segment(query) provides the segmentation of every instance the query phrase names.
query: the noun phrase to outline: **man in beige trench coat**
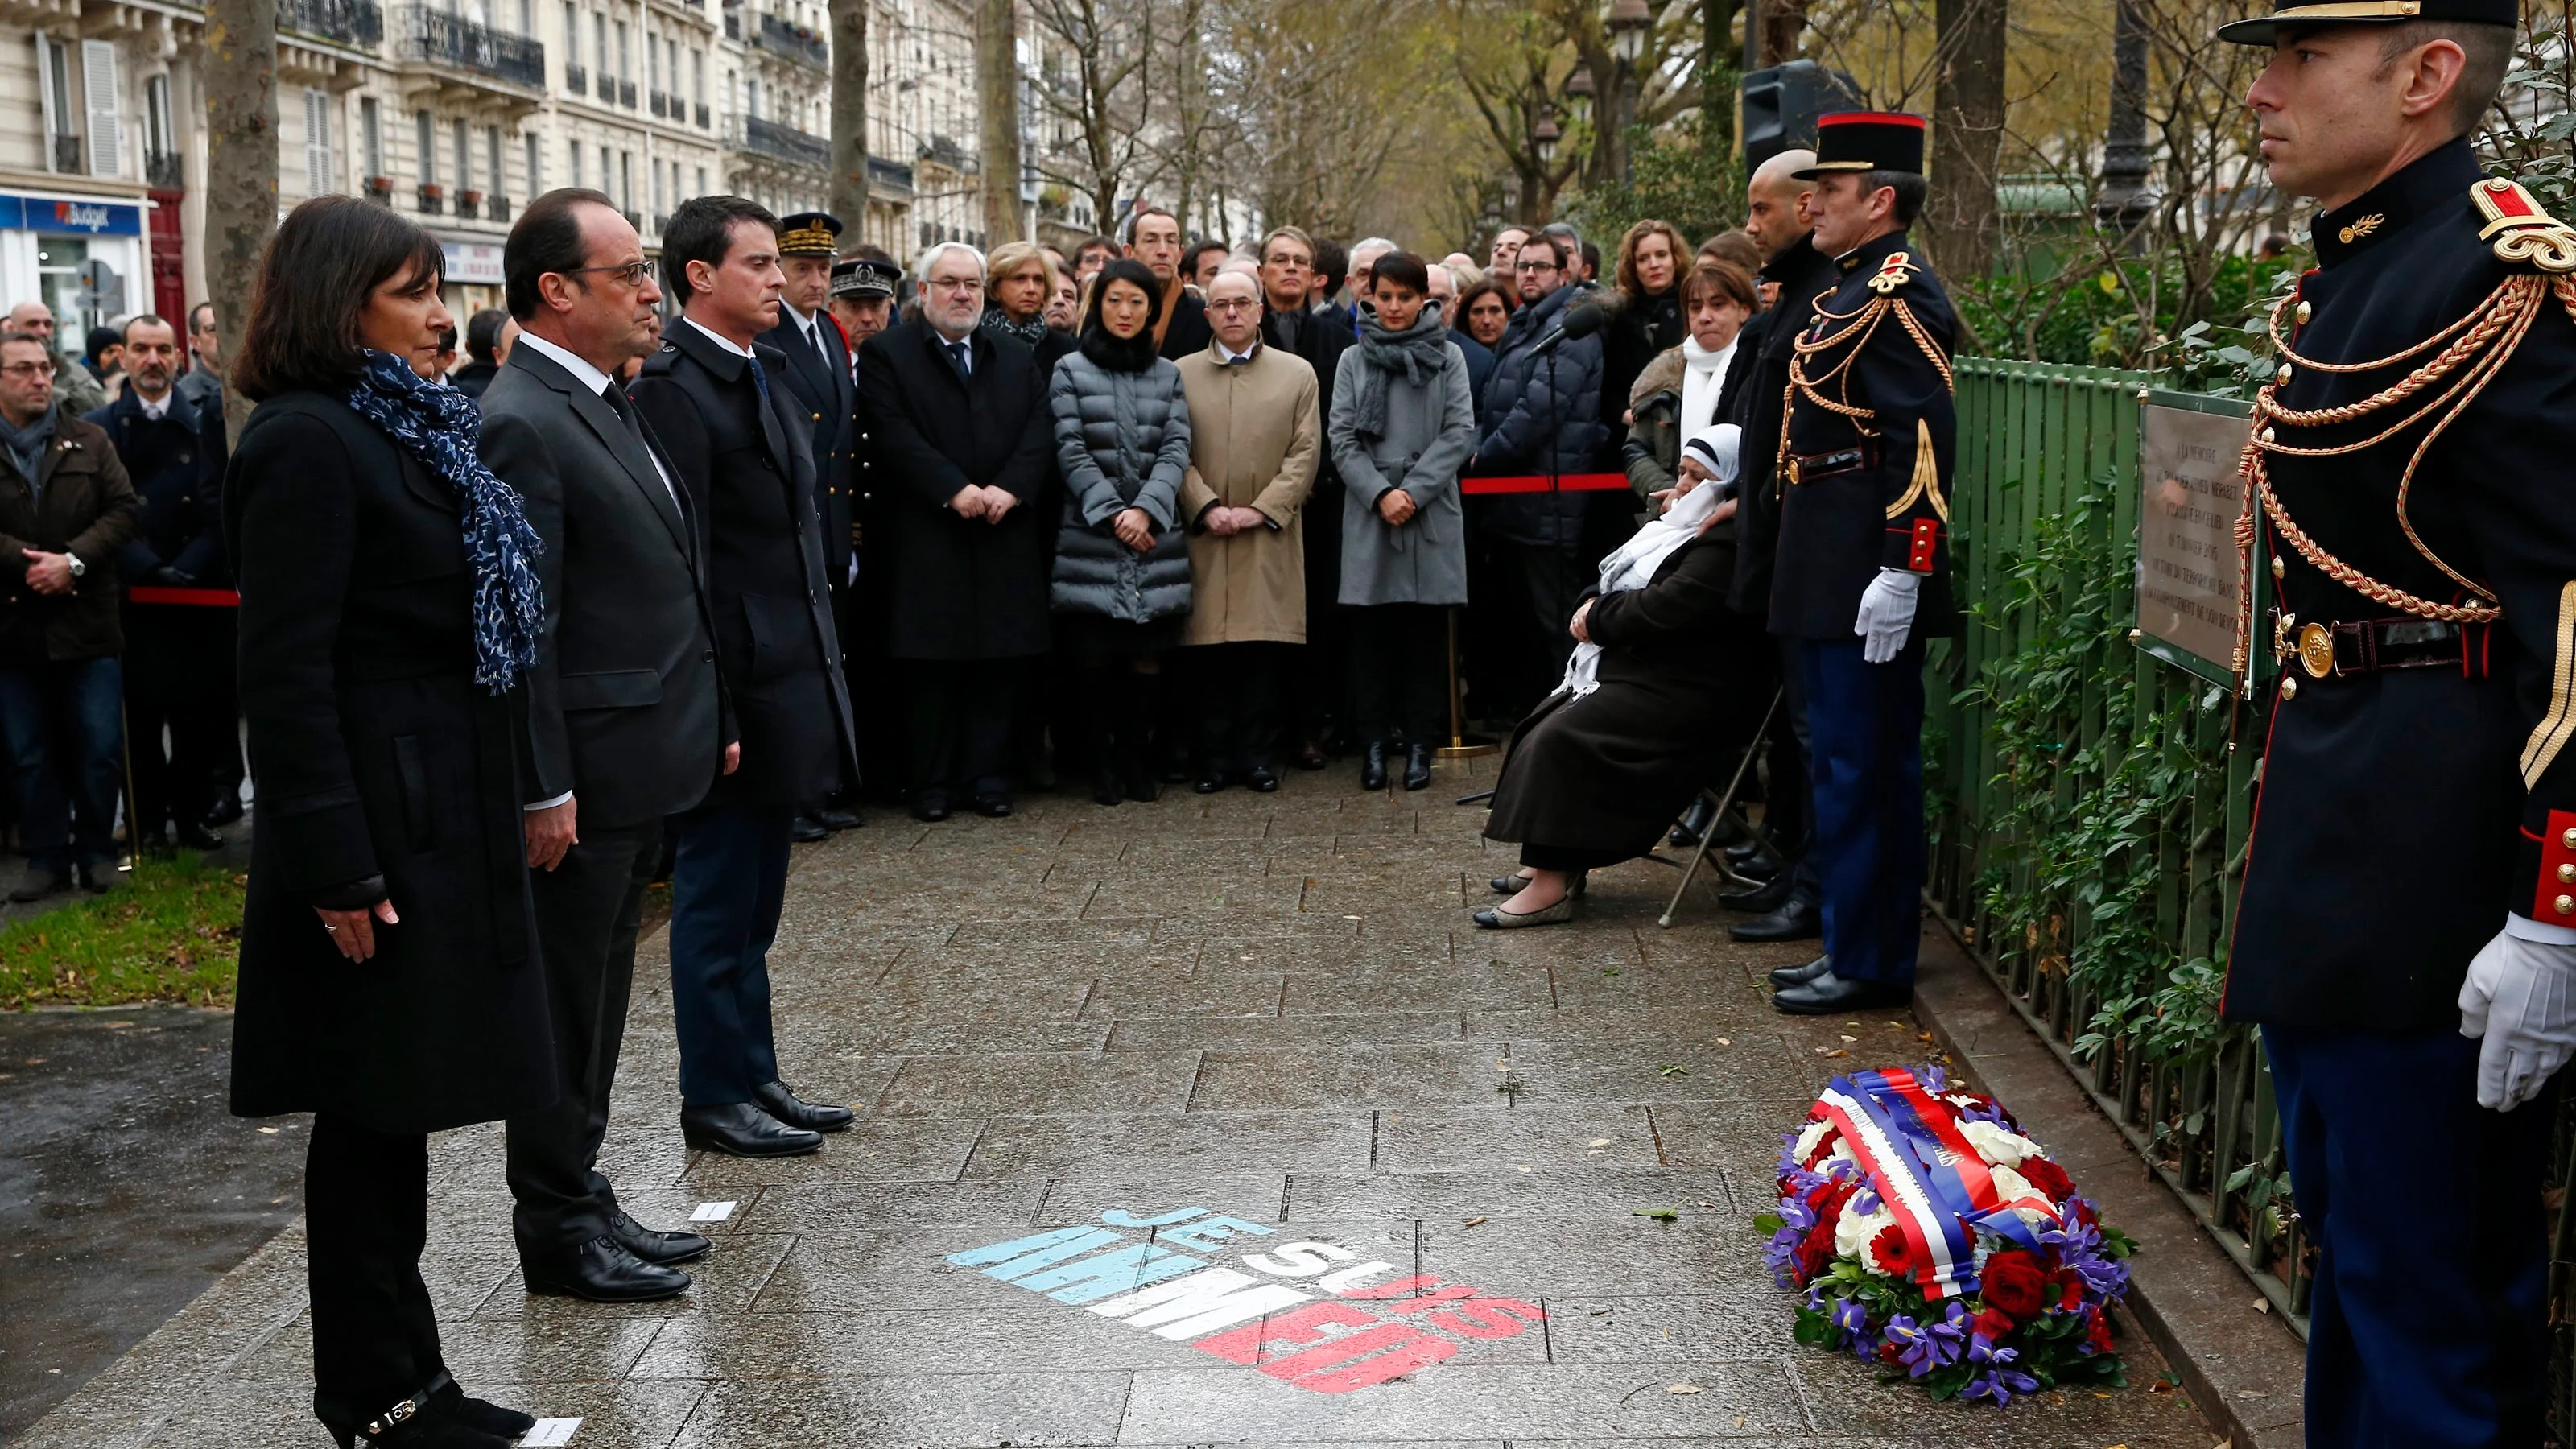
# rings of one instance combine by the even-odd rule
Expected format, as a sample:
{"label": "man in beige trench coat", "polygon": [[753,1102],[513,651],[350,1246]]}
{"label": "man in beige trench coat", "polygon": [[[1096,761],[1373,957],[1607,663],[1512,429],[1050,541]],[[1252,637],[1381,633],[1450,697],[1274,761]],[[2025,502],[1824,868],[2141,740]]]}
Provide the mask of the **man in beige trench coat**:
{"label": "man in beige trench coat", "polygon": [[1198,714],[1197,792],[1214,793],[1237,781],[1263,793],[1278,789],[1276,743],[1281,724],[1283,675],[1306,636],[1302,512],[1322,454],[1318,383],[1308,362],[1261,343],[1262,293],[1254,273],[1228,269],[1207,286],[1206,311],[1215,337],[1209,347],[1178,361],[1192,421],[1192,457],[1181,495],[1195,585],[1182,658]]}

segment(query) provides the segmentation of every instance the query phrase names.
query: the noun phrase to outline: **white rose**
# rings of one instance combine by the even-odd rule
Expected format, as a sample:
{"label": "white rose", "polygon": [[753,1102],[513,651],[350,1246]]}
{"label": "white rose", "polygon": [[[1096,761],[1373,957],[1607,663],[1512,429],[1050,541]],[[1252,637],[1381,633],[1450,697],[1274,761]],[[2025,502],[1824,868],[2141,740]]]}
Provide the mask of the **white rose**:
{"label": "white rose", "polygon": [[1799,1136],[1793,1148],[1793,1155],[1796,1162],[1802,1165],[1808,1161],[1828,1133],[1834,1130],[1833,1124],[1825,1120],[1818,1120],[1809,1123]]}
{"label": "white rose", "polygon": [[2015,1134],[1992,1122],[1971,1120],[1960,1123],[1962,1133],[1988,1164],[2002,1168],[2015,1168],[2024,1158],[2044,1154],[2040,1146],[2032,1140]]}
{"label": "white rose", "polygon": [[1883,1202],[1876,1210],[1867,1214],[1856,1213],[1847,1205],[1837,1222],[1835,1236],[1836,1251],[1840,1255],[1859,1257],[1870,1271],[1886,1271],[1867,1248],[1880,1231],[1896,1223],[1894,1215]]}

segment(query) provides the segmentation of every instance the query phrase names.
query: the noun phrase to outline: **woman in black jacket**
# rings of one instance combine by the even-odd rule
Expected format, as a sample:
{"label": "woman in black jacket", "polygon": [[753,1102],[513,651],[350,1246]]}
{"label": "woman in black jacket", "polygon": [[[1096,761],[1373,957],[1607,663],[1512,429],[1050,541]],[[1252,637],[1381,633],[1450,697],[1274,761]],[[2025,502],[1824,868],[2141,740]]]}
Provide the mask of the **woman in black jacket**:
{"label": "woman in black jacket", "polygon": [[303,204],[284,221],[263,259],[233,380],[258,405],[230,458],[223,505],[241,598],[239,686],[259,800],[241,948],[231,1110],[244,1117],[313,1111],[305,1197],[318,1417],[337,1440],[432,1449],[497,1449],[533,1425],[533,1418],[466,1397],[448,1374],[418,1262],[426,1237],[427,1133],[536,1110],[554,1098],[556,1077],[527,884],[509,687],[533,659],[542,607],[530,562],[541,545],[512,492],[479,463],[473,401],[429,378],[449,316],[440,302],[441,244],[388,209],[328,196]]}

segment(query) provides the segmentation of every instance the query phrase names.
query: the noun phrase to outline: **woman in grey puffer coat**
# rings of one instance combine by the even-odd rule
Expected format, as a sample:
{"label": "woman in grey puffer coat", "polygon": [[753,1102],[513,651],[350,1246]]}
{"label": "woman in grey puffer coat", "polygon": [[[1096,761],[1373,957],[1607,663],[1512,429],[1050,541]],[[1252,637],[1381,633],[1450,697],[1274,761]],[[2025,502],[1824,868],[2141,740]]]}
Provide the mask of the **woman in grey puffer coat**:
{"label": "woman in grey puffer coat", "polygon": [[1152,331],[1164,294],[1150,271],[1137,261],[1121,260],[1098,275],[1076,351],[1057,362],[1050,394],[1065,499],[1052,576],[1051,596],[1061,642],[1079,673],[1096,801],[1105,805],[1159,796],[1151,737],[1158,714],[1162,655],[1178,645],[1191,603],[1192,571],[1177,501],[1190,459],[1190,423],[1177,367],[1156,355]]}

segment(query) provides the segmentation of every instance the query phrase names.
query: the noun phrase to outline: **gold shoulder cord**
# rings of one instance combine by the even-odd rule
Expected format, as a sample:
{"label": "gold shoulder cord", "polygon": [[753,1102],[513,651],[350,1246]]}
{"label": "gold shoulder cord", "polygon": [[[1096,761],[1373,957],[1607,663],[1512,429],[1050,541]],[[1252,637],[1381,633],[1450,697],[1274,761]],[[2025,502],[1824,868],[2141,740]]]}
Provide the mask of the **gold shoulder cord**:
{"label": "gold shoulder cord", "polygon": [[[2502,371],[2551,296],[2576,320],[2576,232],[2553,219],[2516,183],[2489,178],[2470,190],[2488,221],[2481,235],[2501,260],[2539,269],[2510,275],[2470,312],[2418,343],[2383,358],[2358,363],[2330,363],[2301,356],[2281,331],[2289,297],[2273,307],[2267,328],[2284,364],[2277,378],[2259,389],[2240,463],[2246,498],[2234,530],[2239,552],[2239,596],[2250,601],[2257,504],[2274,529],[2310,565],[2363,596],[2411,616],[2458,624],[2492,622],[2503,609],[2490,588],[2453,568],[2426,545],[2410,522],[2408,503],[2415,474],[2435,441]],[[2429,419],[2400,476],[2396,506],[2400,528],[2414,550],[2472,596],[2469,602],[2454,604],[2429,600],[2369,577],[2323,548],[2292,519],[2268,480],[2267,456],[2328,457],[2361,453]],[[2288,409],[2276,400],[2277,387],[2297,368],[2332,374],[2368,373],[2412,361],[2429,351],[2434,355],[2392,384],[2350,404],[2315,410]],[[2385,412],[2391,421],[2365,440],[2329,447],[2303,447],[2277,441],[2275,426],[2311,428],[2356,422]],[[2241,610],[2231,661],[2240,693],[2249,679],[2253,611]]]}

